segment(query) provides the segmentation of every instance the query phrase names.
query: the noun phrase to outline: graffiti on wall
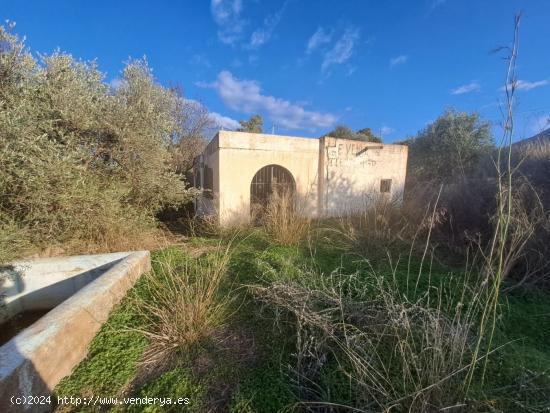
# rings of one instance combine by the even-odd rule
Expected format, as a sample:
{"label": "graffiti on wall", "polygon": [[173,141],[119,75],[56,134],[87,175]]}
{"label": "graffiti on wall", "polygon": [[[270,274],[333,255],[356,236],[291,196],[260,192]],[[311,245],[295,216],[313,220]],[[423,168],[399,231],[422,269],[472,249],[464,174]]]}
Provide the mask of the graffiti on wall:
{"label": "graffiti on wall", "polygon": [[359,143],[339,143],[333,146],[327,146],[327,166],[332,167],[360,167],[364,168],[374,166],[377,164],[376,158],[380,157],[381,147],[366,145]]}

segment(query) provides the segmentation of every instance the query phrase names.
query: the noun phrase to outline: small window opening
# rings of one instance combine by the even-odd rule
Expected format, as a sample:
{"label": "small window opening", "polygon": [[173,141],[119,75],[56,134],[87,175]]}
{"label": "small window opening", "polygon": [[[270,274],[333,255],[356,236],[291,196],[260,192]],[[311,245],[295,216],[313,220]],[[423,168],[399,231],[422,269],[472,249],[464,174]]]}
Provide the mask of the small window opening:
{"label": "small window opening", "polygon": [[206,198],[211,199],[213,198],[213,169],[205,165],[203,171],[204,174],[203,179],[203,193]]}
{"label": "small window opening", "polygon": [[381,179],[380,184],[380,192],[383,193],[390,193],[391,191],[391,189],[392,179]]}

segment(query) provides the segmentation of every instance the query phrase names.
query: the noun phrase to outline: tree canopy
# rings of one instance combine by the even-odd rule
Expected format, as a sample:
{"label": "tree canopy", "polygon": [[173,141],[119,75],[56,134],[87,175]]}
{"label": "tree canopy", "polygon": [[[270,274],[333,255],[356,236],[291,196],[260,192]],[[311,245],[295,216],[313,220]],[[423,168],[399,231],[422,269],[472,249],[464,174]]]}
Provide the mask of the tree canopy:
{"label": "tree canopy", "polygon": [[490,124],[482,120],[477,113],[467,113],[449,109],[442,114],[437,120],[430,124],[415,137],[405,142],[409,147],[409,171],[413,178],[420,181],[439,180],[444,180],[449,177],[459,174],[466,175],[473,167],[481,157],[491,152],[494,148],[494,141],[490,129]]}
{"label": "tree canopy", "polygon": [[345,125],[338,125],[331,131],[324,136],[327,136],[344,139],[348,139],[364,141],[369,142],[376,142],[381,143],[383,139],[373,134],[370,128],[364,128],[359,130],[355,132],[352,129]]}
{"label": "tree canopy", "polygon": [[263,120],[262,116],[257,114],[253,116],[248,120],[243,120],[239,121],[241,127],[237,130],[242,132],[259,133],[263,133]]}
{"label": "tree canopy", "polygon": [[138,232],[155,227],[155,214],[165,206],[182,204],[194,197],[194,191],[187,188],[183,176],[176,173],[174,154],[186,155],[188,148],[183,142],[191,138],[200,140],[201,126],[197,124],[197,113],[182,96],[156,82],[146,60],[133,60],[128,63],[116,84],[108,84],[94,62],[85,62],[74,59],[71,55],[59,52],[35,58],[16,35],[0,25],[0,250],[13,249],[19,239],[36,246],[70,242],[77,244],[95,243],[107,249],[109,240],[127,239],[130,232]]}

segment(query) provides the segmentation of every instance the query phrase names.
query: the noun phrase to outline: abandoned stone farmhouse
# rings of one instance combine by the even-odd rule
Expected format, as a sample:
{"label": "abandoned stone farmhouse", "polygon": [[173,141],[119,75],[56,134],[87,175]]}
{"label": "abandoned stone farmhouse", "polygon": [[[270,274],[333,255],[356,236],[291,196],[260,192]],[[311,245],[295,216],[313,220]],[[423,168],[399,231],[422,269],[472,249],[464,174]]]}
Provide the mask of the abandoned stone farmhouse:
{"label": "abandoned stone farmhouse", "polygon": [[249,221],[257,205],[265,205],[274,191],[282,189],[293,194],[294,202],[301,205],[299,210],[311,217],[326,217],[337,216],[363,208],[366,203],[381,197],[397,201],[402,199],[406,173],[408,149],[405,145],[384,144],[328,137],[318,139],[300,137],[226,131],[220,131],[211,141],[195,163],[193,178],[195,187],[203,189],[203,194],[196,202],[197,215],[215,215],[222,225]]}

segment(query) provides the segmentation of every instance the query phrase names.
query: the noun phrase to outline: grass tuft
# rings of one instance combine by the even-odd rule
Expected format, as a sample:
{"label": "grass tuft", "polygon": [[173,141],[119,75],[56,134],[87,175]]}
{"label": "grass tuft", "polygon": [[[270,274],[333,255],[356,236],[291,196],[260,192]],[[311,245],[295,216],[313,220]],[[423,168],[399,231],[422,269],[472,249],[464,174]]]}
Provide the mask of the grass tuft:
{"label": "grass tuft", "polygon": [[143,355],[143,363],[156,365],[165,363],[183,350],[211,336],[226,321],[233,296],[230,290],[220,294],[226,280],[227,268],[230,257],[229,247],[219,247],[216,251],[196,260],[188,260],[182,263],[174,261],[170,253],[160,255],[156,264],[157,271],[145,276],[145,293],[136,298],[136,308],[148,327],[141,331],[149,339],[150,345]]}
{"label": "grass tuft", "polygon": [[295,198],[291,193],[285,192],[280,193],[274,192],[271,197],[269,202],[265,208],[262,215],[262,222],[266,232],[274,240],[280,244],[285,245],[294,245],[305,239],[310,230],[311,222],[306,213],[305,208],[298,204]]}

